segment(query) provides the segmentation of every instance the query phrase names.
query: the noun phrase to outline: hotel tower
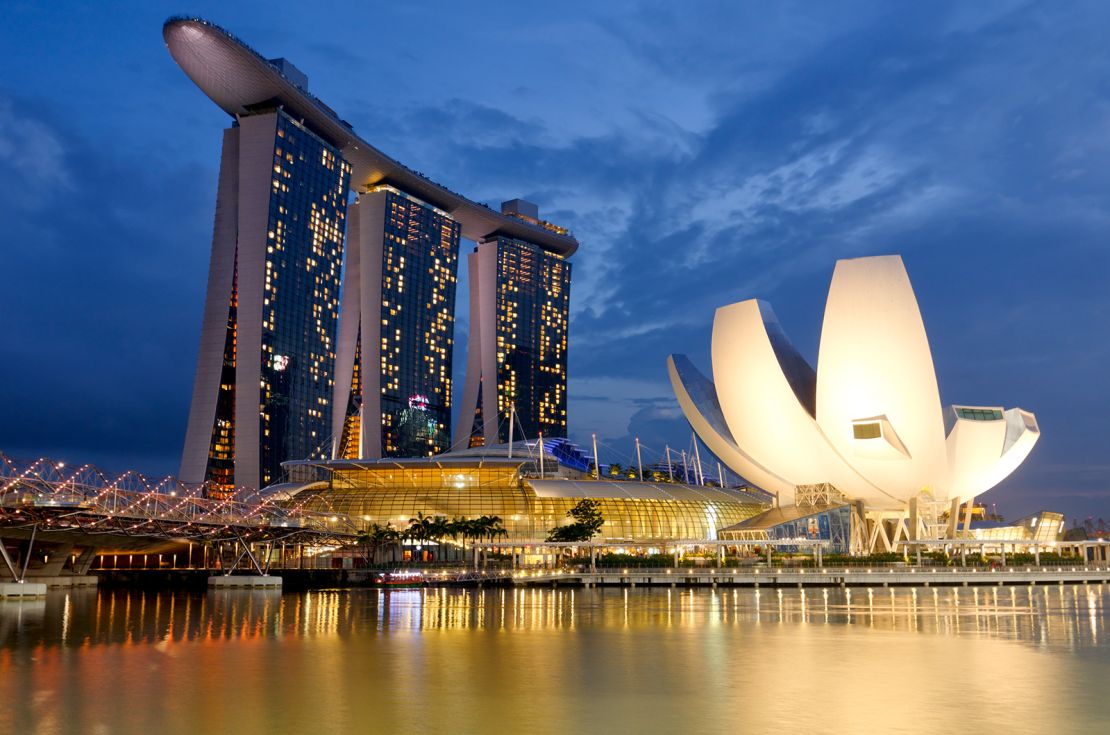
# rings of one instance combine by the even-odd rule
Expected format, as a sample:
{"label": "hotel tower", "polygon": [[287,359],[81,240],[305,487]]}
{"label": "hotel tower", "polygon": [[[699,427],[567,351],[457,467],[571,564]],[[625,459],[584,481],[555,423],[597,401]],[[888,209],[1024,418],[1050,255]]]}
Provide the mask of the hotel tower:
{"label": "hotel tower", "polygon": [[350,167],[336,149],[282,110],[270,108],[241,117],[224,133],[208,285],[195,381],[181,472],[186,481],[208,481],[217,487],[264,486],[279,476],[281,462],[292,456],[318,457],[327,455],[330,412],[340,280]]}
{"label": "hotel tower", "polygon": [[308,78],[285,59],[266,59],[218,26],[197,18],[172,18],[162,30],[170,55],[201,90],[233,119],[223,138],[208,283],[197,368],[180,474],[184,482],[206,482],[215,496],[241,486],[258,488],[280,481],[282,461],[332,457],[354,459],[433,455],[451,448],[452,369],[455,295],[460,238],[478,243],[471,257],[471,343],[463,410],[464,444],[506,440],[508,408],[514,404],[525,434],[566,435],[566,332],[570,269],[566,261],[579,244],[566,230],[539,219],[535,206],[515,199],[498,212],[439,185],[377,150],[308,89]]}
{"label": "hotel tower", "polygon": [[[560,253],[550,251],[530,241],[504,235],[494,235],[480,240],[468,258],[470,289],[470,322],[467,375],[455,440],[456,449],[508,442],[521,437],[565,437],[567,429],[567,345],[571,265]],[[502,213],[544,226],[555,227],[540,220],[537,205],[521,200],[513,200],[502,204]],[[509,436],[512,423],[514,437]]]}

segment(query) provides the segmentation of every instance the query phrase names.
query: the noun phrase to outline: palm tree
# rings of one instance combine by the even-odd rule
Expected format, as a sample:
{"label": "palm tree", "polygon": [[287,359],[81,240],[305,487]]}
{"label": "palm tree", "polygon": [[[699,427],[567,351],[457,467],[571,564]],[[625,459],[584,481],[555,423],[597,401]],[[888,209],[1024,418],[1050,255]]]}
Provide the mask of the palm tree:
{"label": "palm tree", "polygon": [[461,548],[464,558],[466,550],[466,541],[470,536],[470,529],[472,522],[465,517],[460,518],[456,516],[446,523],[446,535],[450,536],[453,540],[457,542],[461,536],[462,540]]}
{"label": "palm tree", "polygon": [[483,537],[484,533],[480,519],[470,519],[466,517],[452,519],[448,525],[449,530],[448,533],[451,537],[456,539],[461,536],[463,541],[462,546],[462,550],[465,558],[466,546],[466,541],[478,539]]}
{"label": "palm tree", "polygon": [[490,516],[483,516],[485,523],[485,532],[492,544],[496,537],[507,535],[507,530],[503,527],[502,518],[496,515]]}
{"label": "palm tree", "polygon": [[396,549],[396,545],[401,539],[401,533],[389,523],[383,527],[381,545],[390,547],[391,553],[391,562],[395,560],[395,554],[393,553]]}
{"label": "palm tree", "polygon": [[431,538],[431,526],[434,520],[429,517],[425,516],[422,512],[418,512],[417,517],[409,519],[409,525],[403,533],[403,538],[416,542],[419,546],[425,543]]}
{"label": "palm tree", "polygon": [[463,524],[463,532],[464,539],[476,540],[481,538],[481,525],[479,519],[464,519]]}
{"label": "palm tree", "polygon": [[374,522],[358,535],[356,541],[364,550],[364,555],[367,559],[368,564],[374,565],[379,550],[385,545],[393,543],[401,537],[398,531],[389,524],[383,525]]}
{"label": "palm tree", "polygon": [[429,539],[433,541],[442,549],[442,545],[443,539],[451,534],[451,523],[446,517],[437,515],[429,522],[428,527]]}
{"label": "palm tree", "polygon": [[373,552],[372,548],[377,543],[374,535],[377,524],[373,524],[372,526],[357,534],[355,544],[361,548],[362,554],[368,565],[372,565]]}

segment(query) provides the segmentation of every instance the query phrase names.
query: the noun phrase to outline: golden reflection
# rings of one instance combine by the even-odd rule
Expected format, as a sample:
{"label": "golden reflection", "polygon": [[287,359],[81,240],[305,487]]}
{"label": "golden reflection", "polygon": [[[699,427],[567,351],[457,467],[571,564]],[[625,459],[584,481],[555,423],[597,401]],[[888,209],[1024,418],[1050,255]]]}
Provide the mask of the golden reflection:
{"label": "golden reflection", "polygon": [[140,645],[163,641],[279,639],[285,637],[346,636],[368,632],[456,630],[535,630],[617,626],[714,627],[753,624],[862,626],[893,631],[997,637],[1072,648],[1098,645],[1104,630],[1108,589],[1103,585],[1069,587],[820,589],[728,590],[673,588],[600,589],[596,588],[432,588],[405,590],[354,589],[283,595],[272,591],[220,591],[204,595],[82,590],[51,595],[46,602],[23,603],[5,602],[0,606],[0,638],[7,647],[32,635],[35,644],[47,646]]}
{"label": "golden reflection", "polygon": [[[1110,653],[1105,645],[1107,585],[991,588],[752,589],[622,588],[458,588],[325,590],[301,594],[225,591],[200,595],[86,590],[50,594],[45,601],[0,604],[0,697],[13,706],[0,709],[0,732],[40,732],[42,723],[66,723],[76,731],[151,732],[170,720],[186,731],[267,731],[258,723],[280,723],[280,731],[320,729],[325,712],[328,730],[412,730],[415,711],[422,730],[456,732],[497,713],[516,730],[538,731],[610,728],[620,731],[678,731],[687,725],[678,702],[697,705],[700,726],[760,731],[773,727],[813,729],[808,707],[782,709],[780,699],[749,694],[780,686],[822,692],[824,722],[852,723],[857,731],[871,731],[894,718],[919,718],[922,725],[958,717],[971,731],[1004,715],[1035,730],[1088,711],[1110,713],[1110,704],[1091,686],[1110,674]],[[960,696],[985,685],[992,691],[968,710]],[[637,703],[632,709],[602,706],[617,700]],[[852,691],[868,693],[868,707],[860,707]]]}

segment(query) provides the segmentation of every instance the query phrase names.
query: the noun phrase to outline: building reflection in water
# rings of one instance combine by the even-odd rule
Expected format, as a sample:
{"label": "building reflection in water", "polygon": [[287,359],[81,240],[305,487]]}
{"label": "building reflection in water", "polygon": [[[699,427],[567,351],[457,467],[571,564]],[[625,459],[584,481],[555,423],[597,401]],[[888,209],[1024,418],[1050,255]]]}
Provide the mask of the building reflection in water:
{"label": "building reflection in water", "polygon": [[[511,722],[514,730],[600,729],[676,731],[688,725],[682,704],[696,704],[703,726],[761,729],[838,724],[851,730],[884,728],[895,718],[912,718],[916,725],[941,728],[956,717],[971,730],[1008,717],[1031,728],[1057,729],[1061,718],[1110,714],[1100,683],[1110,676],[1110,648],[1105,641],[1110,588],[1094,585],[1037,587],[817,589],[509,589],[332,590],[298,594],[241,591],[182,594],[84,590],[51,593],[44,602],[0,602],[0,699],[0,732],[96,731],[117,732],[233,731],[258,732],[360,729],[411,729],[417,712],[421,730],[457,731],[477,722]],[[785,692],[821,697],[820,723],[813,707],[789,704]]]}
{"label": "building reflection in water", "polygon": [[645,588],[633,589],[459,588],[331,590],[288,595],[270,591],[227,591],[192,594],[80,589],[52,594],[45,600],[0,602],[0,651],[39,646],[137,645],[186,641],[358,635],[371,633],[443,630],[544,630],[549,629],[766,625],[844,625],[902,632],[983,636],[1072,649],[1100,645],[1110,592],[1105,585],[1028,587],[797,589],[717,589]]}

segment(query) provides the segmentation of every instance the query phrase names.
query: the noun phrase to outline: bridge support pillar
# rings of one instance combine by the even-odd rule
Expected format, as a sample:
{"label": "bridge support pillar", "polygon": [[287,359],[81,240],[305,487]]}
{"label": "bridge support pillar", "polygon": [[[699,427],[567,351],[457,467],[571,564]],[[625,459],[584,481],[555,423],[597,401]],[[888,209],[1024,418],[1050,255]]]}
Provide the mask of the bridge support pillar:
{"label": "bridge support pillar", "polygon": [[45,598],[47,591],[47,585],[43,583],[14,583],[0,583],[0,599],[26,599]]}
{"label": "bridge support pillar", "polygon": [[240,575],[217,575],[208,578],[208,589],[261,589],[280,590],[282,586],[282,578],[278,576]]}
{"label": "bridge support pillar", "polygon": [[86,547],[73,563],[73,574],[79,576],[87,576],[89,571],[95,558],[95,548],[91,547]]}

